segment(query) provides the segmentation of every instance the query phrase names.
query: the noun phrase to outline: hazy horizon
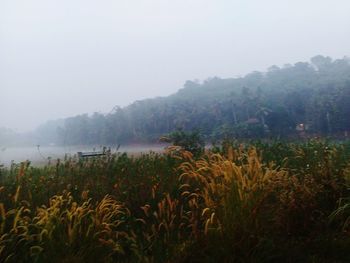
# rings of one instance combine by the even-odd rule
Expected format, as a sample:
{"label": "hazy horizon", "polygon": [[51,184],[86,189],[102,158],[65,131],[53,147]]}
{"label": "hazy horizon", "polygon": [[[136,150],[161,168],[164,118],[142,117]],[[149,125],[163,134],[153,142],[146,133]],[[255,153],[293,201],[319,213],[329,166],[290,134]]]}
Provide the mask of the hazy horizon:
{"label": "hazy horizon", "polygon": [[0,3],[0,125],[20,131],[30,130],[50,119],[57,119],[84,113],[102,112],[107,113],[116,105],[125,106],[136,100],[172,94],[182,87],[186,80],[203,79],[216,76],[224,78],[244,75],[255,70],[264,71],[270,66],[309,60],[313,56],[320,54],[334,58],[342,58],[350,54],[350,19],[348,12],[350,5],[349,1],[276,1],[211,1],[207,0],[177,1],[144,0],[114,1],[53,1],[35,0],[31,1],[5,0]]}

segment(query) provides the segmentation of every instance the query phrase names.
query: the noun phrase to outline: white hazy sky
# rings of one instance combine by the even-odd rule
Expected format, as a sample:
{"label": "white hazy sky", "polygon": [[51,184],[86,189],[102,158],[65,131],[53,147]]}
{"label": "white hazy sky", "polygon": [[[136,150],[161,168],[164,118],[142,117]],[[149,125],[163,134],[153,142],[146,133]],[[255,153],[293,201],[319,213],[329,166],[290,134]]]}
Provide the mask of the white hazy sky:
{"label": "white hazy sky", "polygon": [[339,58],[350,54],[350,0],[173,0],[0,0],[0,125],[20,130],[29,130],[46,120],[59,118],[87,112],[108,112],[116,105],[124,106],[136,100],[151,97],[168,95],[177,91],[187,79],[204,79],[214,76],[233,77],[255,70],[264,70],[271,65],[307,61],[311,57],[318,54]]}

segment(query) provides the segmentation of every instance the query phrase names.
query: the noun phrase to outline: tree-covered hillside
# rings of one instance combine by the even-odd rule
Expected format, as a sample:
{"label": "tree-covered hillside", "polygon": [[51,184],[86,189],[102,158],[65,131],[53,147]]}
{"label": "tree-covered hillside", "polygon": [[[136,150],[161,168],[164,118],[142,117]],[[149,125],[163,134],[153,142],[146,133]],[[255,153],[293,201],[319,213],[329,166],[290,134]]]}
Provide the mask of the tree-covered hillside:
{"label": "tree-covered hillside", "polygon": [[288,64],[282,67],[273,66],[269,68],[267,72],[253,72],[241,78],[222,79],[217,77],[211,78],[201,83],[196,81],[187,81],[182,89],[171,96],[137,101],[124,108],[116,107],[114,111],[108,114],[95,113],[91,115],[85,114],[58,121],[57,130],[51,121],[50,127],[41,126],[40,130],[54,130],[53,137],[45,139],[64,144],[113,144],[129,142],[145,142],[156,141],[160,136],[180,128],[186,130],[199,129],[207,139],[216,138],[221,138],[225,136],[243,138],[296,136],[300,133],[326,135],[343,135],[350,131],[350,59],[346,58],[334,60],[320,55],[312,58],[310,62],[299,62],[293,65]]}

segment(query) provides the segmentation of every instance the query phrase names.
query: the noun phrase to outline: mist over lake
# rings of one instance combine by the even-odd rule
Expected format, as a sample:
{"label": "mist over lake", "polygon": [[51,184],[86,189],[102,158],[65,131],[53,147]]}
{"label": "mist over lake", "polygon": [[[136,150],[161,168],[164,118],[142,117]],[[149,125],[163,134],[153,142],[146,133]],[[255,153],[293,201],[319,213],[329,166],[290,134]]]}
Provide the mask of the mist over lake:
{"label": "mist over lake", "polygon": [[86,152],[103,151],[103,148],[109,149],[110,147],[112,153],[121,152],[125,152],[129,154],[134,154],[147,153],[151,151],[158,152],[164,151],[165,144],[137,144],[133,145],[127,145],[118,147],[116,146],[74,146],[40,146],[39,149],[37,145],[20,147],[21,146],[13,147],[3,147],[0,151],[0,165],[10,166],[12,162],[17,163],[22,162],[28,160],[34,165],[43,165],[48,163],[49,159],[53,160],[58,159],[62,159],[66,156],[67,157],[72,157],[77,156],[77,152]]}
{"label": "mist over lake", "polygon": [[2,0],[0,4],[0,263],[113,263],[148,262],[152,263],[231,262],[275,263],[279,262],[350,263],[350,0],[268,0],[264,1],[160,0],[92,1]]}

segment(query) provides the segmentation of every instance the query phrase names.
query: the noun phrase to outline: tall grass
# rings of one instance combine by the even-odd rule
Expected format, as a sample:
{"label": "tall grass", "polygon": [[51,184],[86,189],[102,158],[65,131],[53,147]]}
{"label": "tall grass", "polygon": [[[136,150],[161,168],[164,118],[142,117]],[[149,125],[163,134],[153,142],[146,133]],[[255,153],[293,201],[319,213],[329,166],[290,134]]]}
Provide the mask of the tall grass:
{"label": "tall grass", "polygon": [[268,144],[259,142],[244,145],[226,144],[222,147],[195,157],[191,153],[173,146],[164,154],[149,153],[134,157],[121,154],[83,160],[70,158],[40,168],[32,167],[29,162],[14,164],[8,169],[1,168],[0,179],[0,262],[230,262],[336,262],[348,262],[350,257],[348,227],[349,217],[347,213],[349,194],[347,190],[350,170],[349,155],[350,151],[347,144],[333,144],[322,141],[312,141],[302,144],[284,143],[280,142]]}

